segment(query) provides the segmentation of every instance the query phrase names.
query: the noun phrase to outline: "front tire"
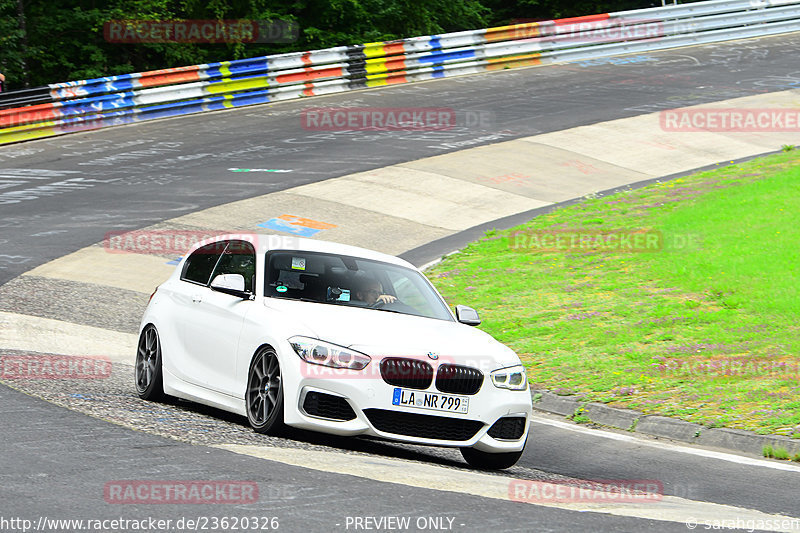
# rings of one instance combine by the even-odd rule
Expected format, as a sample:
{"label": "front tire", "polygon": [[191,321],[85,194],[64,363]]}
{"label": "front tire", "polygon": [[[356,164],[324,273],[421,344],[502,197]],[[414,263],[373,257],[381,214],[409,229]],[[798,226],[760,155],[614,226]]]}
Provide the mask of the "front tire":
{"label": "front tire", "polygon": [[252,361],[249,369],[246,395],[245,399],[247,416],[249,422],[254,431],[264,434],[279,434],[285,427],[283,421],[283,393],[281,369],[277,354],[273,348],[267,346],[259,349]]}
{"label": "front tire", "polygon": [[144,400],[159,401],[166,399],[163,389],[162,360],[160,341],[157,329],[152,324],[148,324],[143,330],[138,341],[137,354],[135,366],[135,377],[137,394]]}
{"label": "front tire", "polygon": [[461,453],[463,457],[469,465],[475,468],[485,470],[500,470],[508,468],[516,464],[522,455],[523,451],[515,452],[491,453],[481,451],[470,447],[460,449]]}

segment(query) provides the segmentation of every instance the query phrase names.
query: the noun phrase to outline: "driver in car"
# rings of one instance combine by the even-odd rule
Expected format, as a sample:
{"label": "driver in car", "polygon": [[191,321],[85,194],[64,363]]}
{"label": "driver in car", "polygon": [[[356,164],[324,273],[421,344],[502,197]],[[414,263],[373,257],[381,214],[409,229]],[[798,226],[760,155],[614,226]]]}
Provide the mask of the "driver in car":
{"label": "driver in car", "polygon": [[356,291],[356,297],[360,300],[367,303],[369,306],[382,305],[394,303],[397,299],[395,296],[384,294],[381,284],[376,279],[365,279]]}

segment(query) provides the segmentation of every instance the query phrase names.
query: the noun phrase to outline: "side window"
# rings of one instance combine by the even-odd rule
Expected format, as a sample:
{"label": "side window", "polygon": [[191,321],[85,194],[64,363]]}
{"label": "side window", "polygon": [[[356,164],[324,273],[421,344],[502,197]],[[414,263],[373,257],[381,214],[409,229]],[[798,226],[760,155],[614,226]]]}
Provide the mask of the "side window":
{"label": "side window", "polygon": [[226,242],[215,242],[202,247],[191,254],[184,265],[183,271],[181,277],[182,280],[188,281],[205,285],[209,283],[211,274],[225,247]]}
{"label": "side window", "polygon": [[253,292],[253,287],[255,272],[255,249],[251,243],[244,241],[229,241],[226,249],[213,272],[213,276],[224,274],[241,274],[244,278],[246,291]]}

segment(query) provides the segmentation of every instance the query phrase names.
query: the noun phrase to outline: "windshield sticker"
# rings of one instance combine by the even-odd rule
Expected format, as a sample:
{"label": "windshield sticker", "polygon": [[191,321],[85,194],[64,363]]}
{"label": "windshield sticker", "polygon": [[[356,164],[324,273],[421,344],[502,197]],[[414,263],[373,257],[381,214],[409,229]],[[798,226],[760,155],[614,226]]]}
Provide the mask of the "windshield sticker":
{"label": "windshield sticker", "polygon": [[292,257],[292,261],[291,268],[295,270],[305,270],[306,268],[306,260],[305,258],[297,257]]}
{"label": "windshield sticker", "polygon": [[288,289],[287,287],[283,285],[280,285],[276,287],[276,291],[280,293],[283,293],[287,291]]}

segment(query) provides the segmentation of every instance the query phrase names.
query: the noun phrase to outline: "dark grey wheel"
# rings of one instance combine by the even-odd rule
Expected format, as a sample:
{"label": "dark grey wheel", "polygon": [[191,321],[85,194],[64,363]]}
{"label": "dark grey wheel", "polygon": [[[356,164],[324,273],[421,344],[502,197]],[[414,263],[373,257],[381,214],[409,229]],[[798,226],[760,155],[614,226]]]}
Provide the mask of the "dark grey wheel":
{"label": "dark grey wheel", "polygon": [[253,359],[249,370],[246,397],[246,408],[248,420],[252,428],[259,433],[278,433],[284,428],[283,419],[283,392],[281,370],[276,352],[270,347],[261,347]]}
{"label": "dark grey wheel", "polygon": [[136,390],[140,398],[153,401],[163,400],[165,396],[163,389],[161,348],[158,333],[154,325],[150,324],[143,329],[139,339],[135,367]]}
{"label": "dark grey wheel", "polygon": [[516,464],[522,455],[523,451],[515,452],[491,453],[481,451],[470,447],[461,448],[462,456],[470,466],[478,469],[489,470],[498,470],[508,468]]}

